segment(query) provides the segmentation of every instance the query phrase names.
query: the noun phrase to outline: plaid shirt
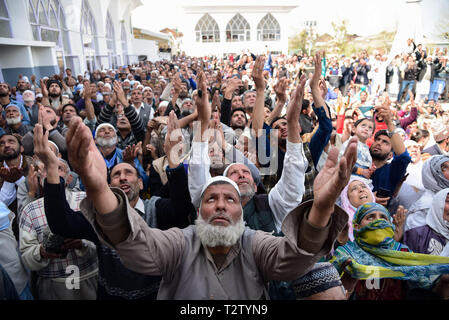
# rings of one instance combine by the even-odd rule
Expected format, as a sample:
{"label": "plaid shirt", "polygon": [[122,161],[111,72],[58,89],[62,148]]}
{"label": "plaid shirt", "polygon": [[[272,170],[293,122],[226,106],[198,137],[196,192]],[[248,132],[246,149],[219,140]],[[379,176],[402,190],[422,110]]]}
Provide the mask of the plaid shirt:
{"label": "plaid shirt", "polygon": [[[67,278],[66,269],[69,266],[74,265],[78,267],[80,278],[93,272],[98,269],[97,257],[96,253],[79,255],[77,253],[78,250],[70,249],[65,259],[51,259],[49,265],[38,272],[38,276],[45,278]],[[47,222],[44,206],[44,198],[41,198],[27,205],[22,211],[19,224],[19,228],[27,233],[35,235],[37,241],[41,244],[43,243],[44,233],[49,228]],[[87,195],[83,192],[73,192],[66,190],[67,200],[71,209],[75,211],[80,211],[80,203]],[[83,252],[89,248],[82,248]]]}

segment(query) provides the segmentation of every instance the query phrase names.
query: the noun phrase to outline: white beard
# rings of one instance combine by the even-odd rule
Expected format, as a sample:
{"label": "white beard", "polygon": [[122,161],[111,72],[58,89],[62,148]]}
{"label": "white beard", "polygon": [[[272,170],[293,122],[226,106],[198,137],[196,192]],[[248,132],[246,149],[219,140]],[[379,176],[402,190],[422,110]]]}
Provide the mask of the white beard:
{"label": "white beard", "polygon": [[114,137],[107,139],[102,138],[98,138],[96,139],[96,143],[99,147],[108,148],[116,146],[117,142],[117,136],[114,136]]}
{"label": "white beard", "polygon": [[222,226],[214,226],[207,222],[199,215],[195,222],[196,226],[196,232],[201,240],[203,245],[208,247],[212,247],[223,246],[228,247],[236,244],[239,239],[242,235],[244,231],[245,227],[245,223],[243,219],[243,212],[240,219],[237,223],[226,227]]}
{"label": "white beard", "polygon": [[20,117],[12,118],[7,118],[6,121],[8,125],[15,125],[20,123],[21,121],[21,117],[19,116]]}

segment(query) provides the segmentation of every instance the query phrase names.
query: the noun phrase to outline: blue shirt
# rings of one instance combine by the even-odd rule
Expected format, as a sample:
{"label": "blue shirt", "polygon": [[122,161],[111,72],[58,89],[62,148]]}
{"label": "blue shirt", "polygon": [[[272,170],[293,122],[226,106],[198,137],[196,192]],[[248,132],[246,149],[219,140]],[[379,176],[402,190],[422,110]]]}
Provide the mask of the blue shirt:
{"label": "blue shirt", "polygon": [[390,191],[390,197],[392,196],[396,188],[401,180],[404,176],[408,165],[411,161],[411,158],[407,150],[402,154],[398,156],[395,154],[392,161],[377,169],[376,170],[371,177],[373,185],[373,192],[381,188],[386,189]]}

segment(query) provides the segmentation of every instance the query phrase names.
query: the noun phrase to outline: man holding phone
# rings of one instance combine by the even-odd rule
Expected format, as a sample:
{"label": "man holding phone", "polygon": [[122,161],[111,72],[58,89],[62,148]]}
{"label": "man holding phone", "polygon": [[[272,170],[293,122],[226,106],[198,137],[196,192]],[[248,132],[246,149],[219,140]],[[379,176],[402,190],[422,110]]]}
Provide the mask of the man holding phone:
{"label": "man holding phone", "polygon": [[[380,130],[375,134],[374,141],[370,148],[370,152],[376,169],[371,177],[373,185],[373,191],[376,197],[376,202],[381,204],[387,207],[391,198],[395,193],[397,187],[398,187],[406,172],[408,164],[411,162],[411,158],[406,149],[402,138],[399,134],[397,129],[393,122],[389,104],[376,107],[376,113],[379,118],[385,122],[388,130]],[[387,162],[392,158],[392,162]]]}

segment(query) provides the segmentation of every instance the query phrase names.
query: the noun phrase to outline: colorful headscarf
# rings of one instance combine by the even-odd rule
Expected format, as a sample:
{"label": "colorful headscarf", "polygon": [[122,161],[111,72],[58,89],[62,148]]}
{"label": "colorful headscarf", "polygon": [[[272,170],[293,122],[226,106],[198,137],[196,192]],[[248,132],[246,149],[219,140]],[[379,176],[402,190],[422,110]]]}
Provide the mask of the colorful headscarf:
{"label": "colorful headscarf", "polygon": [[[386,208],[378,204],[373,203],[369,203],[359,207],[356,212],[354,218],[353,223],[358,225],[362,221],[363,217],[372,212],[379,211],[387,214],[389,220],[379,219],[370,223],[359,230],[354,230],[354,235],[355,241],[347,243],[343,246],[338,247],[331,261],[339,272],[346,271],[354,278],[362,280],[380,278],[390,278],[415,281],[418,286],[425,288],[429,288],[439,276],[449,272],[449,258],[410,252],[407,246],[395,241],[393,238],[395,228],[391,221],[391,216]],[[350,259],[351,263],[342,271],[342,264]]]}
{"label": "colorful headscarf", "polygon": [[350,184],[355,181],[359,181],[364,183],[371,194],[373,201],[375,198],[375,196],[368,184],[361,178],[351,176],[351,178],[349,182],[343,190],[340,196],[340,206],[345,210],[349,217],[348,222],[349,227],[348,232],[349,239],[354,242],[353,229],[353,218],[357,208],[354,207],[351,203],[348,196],[348,192]]}

